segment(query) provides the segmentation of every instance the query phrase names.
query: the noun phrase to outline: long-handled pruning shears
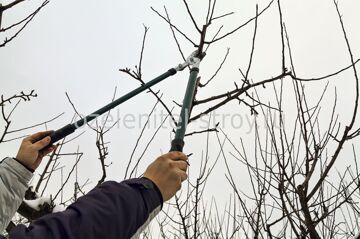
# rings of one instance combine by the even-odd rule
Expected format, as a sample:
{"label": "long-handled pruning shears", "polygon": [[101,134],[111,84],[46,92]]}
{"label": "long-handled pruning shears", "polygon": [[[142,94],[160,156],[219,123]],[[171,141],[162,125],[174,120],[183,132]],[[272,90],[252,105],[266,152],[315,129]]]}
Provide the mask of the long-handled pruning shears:
{"label": "long-handled pruning shears", "polygon": [[76,122],[67,125],[51,133],[51,142],[52,144],[60,140],[73,133],[77,129],[101,115],[117,106],[167,78],[170,76],[174,75],[179,71],[183,71],[186,67],[190,67],[190,74],[184,98],[179,120],[174,138],[171,144],[171,151],[180,151],[182,152],[184,144],[184,138],[189,118],[196,87],[197,76],[199,71],[199,66],[202,59],[205,55],[200,48],[190,55],[185,62],[171,69],[150,81],[144,84],[103,107],[81,119]]}

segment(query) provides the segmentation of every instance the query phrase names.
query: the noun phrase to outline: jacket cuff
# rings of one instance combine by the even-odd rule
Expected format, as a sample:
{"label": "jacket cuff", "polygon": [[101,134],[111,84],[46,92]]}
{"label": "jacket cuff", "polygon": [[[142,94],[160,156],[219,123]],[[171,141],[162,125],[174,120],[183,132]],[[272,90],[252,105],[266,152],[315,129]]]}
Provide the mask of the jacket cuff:
{"label": "jacket cuff", "polygon": [[32,173],[36,172],[35,171],[35,170],[32,169],[27,166],[22,162],[16,158],[14,156],[13,159],[19,163],[29,171]]}
{"label": "jacket cuff", "polygon": [[12,158],[7,158],[3,160],[4,167],[8,169],[11,172],[18,177],[20,181],[21,181],[25,184],[29,183],[33,175],[33,173],[31,172],[25,167],[16,160],[15,160]]}
{"label": "jacket cuff", "polygon": [[149,179],[145,177],[141,177],[143,178],[136,178],[123,181],[130,186],[133,186],[137,188],[142,191],[143,196],[147,199],[146,201],[148,205],[147,205],[149,210],[152,211],[156,208],[160,206],[160,210],[162,209],[163,205],[163,200],[162,195],[159,189],[155,183],[154,183]]}

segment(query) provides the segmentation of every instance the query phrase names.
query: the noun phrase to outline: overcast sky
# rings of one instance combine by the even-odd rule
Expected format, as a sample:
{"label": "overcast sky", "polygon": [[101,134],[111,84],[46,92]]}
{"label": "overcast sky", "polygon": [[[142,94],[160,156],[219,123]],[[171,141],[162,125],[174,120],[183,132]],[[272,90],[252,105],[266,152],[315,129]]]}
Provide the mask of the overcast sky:
{"label": "overcast sky", "polygon": [[[78,111],[85,115],[110,102],[116,86],[118,97],[140,85],[136,81],[119,72],[119,68],[132,67],[138,64],[143,32],[143,24],[150,27],[145,48],[143,66],[143,78],[147,81],[182,62],[168,25],[151,10],[151,6],[163,13],[163,4],[167,7],[172,21],[194,41],[198,43],[199,37],[188,16],[182,1],[139,1],[51,0],[22,33],[4,48],[0,48],[0,93],[6,96],[33,89],[38,93],[38,98],[20,105],[13,115],[12,129],[32,125],[49,119],[63,112],[63,116],[47,126],[52,129],[56,129],[70,122],[74,112],[64,93],[69,94]],[[326,75],[349,65],[350,61],[333,1],[329,0],[283,0],[283,15],[290,38],[297,75],[304,78]],[[238,69],[246,69],[249,57],[254,26],[253,22],[210,48],[200,67],[200,75],[204,82],[214,73],[229,47],[230,52],[227,62],[213,82],[199,92],[198,99],[225,92],[234,88],[234,81],[240,83],[241,76]],[[122,120],[105,138],[110,141],[108,161],[112,163],[107,179],[119,180],[123,178],[124,166],[131,153],[145,120],[139,123],[139,115],[150,112],[156,101],[152,95],[144,93],[117,108],[111,115],[115,118],[131,114],[137,119],[126,126]],[[258,34],[250,78],[255,82],[277,75],[281,72],[281,49],[279,19],[277,5],[275,4],[258,19]],[[236,143],[242,136],[247,148],[252,150],[252,117],[249,109],[234,102],[217,111],[216,121],[221,121],[224,115],[229,115],[222,123],[222,127]],[[259,3],[259,9],[263,9],[270,1],[234,0],[219,1],[215,16],[230,12],[236,13],[215,23],[208,33],[210,37],[224,24],[223,33],[231,30],[255,15],[255,3]],[[85,153],[79,172],[82,179],[90,178],[94,185],[101,175],[95,145],[95,134],[87,128],[83,128],[84,134],[65,148],[65,152],[73,152],[79,146],[81,152]],[[329,90],[323,105],[324,109],[332,107],[335,85],[339,96],[339,109],[340,119],[348,122],[354,96],[354,81],[351,71],[330,79]],[[359,0],[346,0],[339,3],[347,33],[356,59],[360,56],[359,10],[360,4]],[[164,101],[178,114],[179,109],[172,101],[181,102],[189,73],[184,71],[153,88],[162,92]],[[150,145],[141,165],[141,170],[159,154],[168,151],[171,137],[171,128],[162,129]],[[206,134],[186,139],[185,152],[194,154],[191,158],[191,169],[197,173],[202,152],[206,145]],[[3,14],[3,27],[20,20],[39,5],[42,1],[28,0]],[[224,194],[222,185],[227,185],[223,163],[220,161],[209,186],[209,195]],[[198,23],[202,25],[206,16],[207,1],[188,1]],[[296,114],[291,85],[285,84],[286,109],[290,118]],[[305,84],[311,99],[317,99],[326,82]],[[15,155],[19,141],[0,145],[0,153],[2,157]],[[145,135],[135,156],[139,156],[156,128],[152,126]],[[213,161],[219,151],[215,135],[211,140],[210,157]],[[273,92],[270,87],[260,92],[265,103],[273,101]],[[195,49],[186,41],[178,35],[185,54],[189,54]],[[158,105],[155,115],[160,116],[162,108]],[[43,126],[24,133],[43,130]],[[193,125],[191,130],[199,130],[199,125]],[[328,112],[324,110],[324,121],[328,116]],[[150,121],[159,123],[159,117]],[[0,34],[2,40],[8,35]],[[73,162],[75,158],[68,158],[69,162]],[[60,183],[55,181],[52,187]],[[11,1],[0,1],[5,4]]]}

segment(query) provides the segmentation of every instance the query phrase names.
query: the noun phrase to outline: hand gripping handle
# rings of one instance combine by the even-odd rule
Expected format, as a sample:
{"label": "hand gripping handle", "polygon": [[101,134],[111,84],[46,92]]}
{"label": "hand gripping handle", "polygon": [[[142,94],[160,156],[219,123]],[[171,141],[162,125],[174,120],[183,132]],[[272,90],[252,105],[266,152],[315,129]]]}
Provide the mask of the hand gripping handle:
{"label": "hand gripping handle", "polygon": [[54,131],[50,134],[51,140],[51,141],[50,145],[64,138],[72,133],[76,130],[76,128],[73,124],[69,124],[65,126],[55,131]]}

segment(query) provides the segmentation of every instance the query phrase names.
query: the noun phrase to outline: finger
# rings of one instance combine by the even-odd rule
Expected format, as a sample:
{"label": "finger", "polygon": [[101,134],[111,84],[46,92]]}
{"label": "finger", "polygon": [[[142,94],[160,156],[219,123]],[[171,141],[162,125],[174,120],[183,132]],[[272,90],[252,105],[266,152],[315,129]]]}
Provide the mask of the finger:
{"label": "finger", "polygon": [[39,140],[44,138],[45,137],[49,135],[54,131],[50,130],[49,131],[45,131],[39,132],[29,136],[27,139],[31,141],[33,143],[34,143]]}
{"label": "finger", "polygon": [[179,177],[180,175],[181,181],[181,182],[185,181],[188,177],[186,173],[184,171],[180,170],[178,172]]}
{"label": "finger", "polygon": [[48,146],[50,147],[45,147],[40,153],[41,157],[43,157],[48,154],[55,150],[56,148],[56,146]]}
{"label": "finger", "polygon": [[187,171],[188,166],[187,162],[182,160],[177,160],[179,161],[174,161],[172,164],[176,167],[180,169],[185,172]]}
{"label": "finger", "polygon": [[39,151],[40,150],[44,149],[47,145],[48,146],[51,140],[49,139],[51,139],[50,136],[48,136],[40,140],[33,144],[34,149]]}
{"label": "finger", "polygon": [[188,159],[188,158],[184,153],[176,151],[174,151],[169,153],[168,152],[168,157],[169,157],[173,160],[178,160],[187,161]]}

